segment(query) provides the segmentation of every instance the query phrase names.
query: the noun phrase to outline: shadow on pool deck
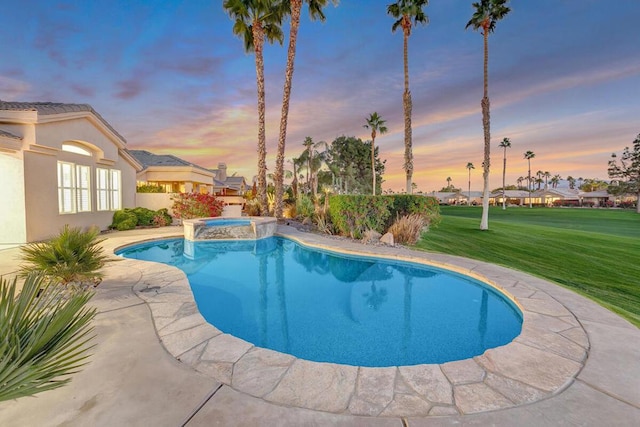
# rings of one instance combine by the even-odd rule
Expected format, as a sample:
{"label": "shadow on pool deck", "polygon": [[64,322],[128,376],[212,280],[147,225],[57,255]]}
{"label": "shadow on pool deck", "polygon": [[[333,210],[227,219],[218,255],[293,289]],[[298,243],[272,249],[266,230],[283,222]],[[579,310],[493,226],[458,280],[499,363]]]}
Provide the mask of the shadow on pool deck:
{"label": "shadow on pool deck", "polygon": [[[594,425],[639,425],[640,418],[640,330],[597,304],[561,287],[533,278],[536,288],[552,297],[573,314],[587,334],[589,346],[584,366],[560,391],[543,400],[506,409],[464,415],[411,417],[409,413],[386,417],[368,417],[312,410],[274,404],[238,391],[176,359],[163,347],[156,329],[162,330],[161,318],[132,289],[146,286],[140,281],[147,272],[124,261],[109,264],[106,277],[92,301],[99,311],[95,321],[97,345],[88,365],[65,387],[28,398],[0,403],[0,426],[88,426],[134,426],[275,425],[282,426],[315,425],[418,426],[463,425]],[[121,245],[150,238],[181,234],[181,227],[108,233],[105,248],[110,250]],[[462,382],[454,390],[453,401],[473,402],[472,397],[487,396],[473,391],[486,385],[486,378],[480,381]],[[0,274],[15,271],[15,264],[8,262],[18,251],[0,251]],[[440,262],[480,264],[437,254],[407,252],[417,256],[430,258]],[[328,393],[309,381],[308,386],[318,397]],[[350,250],[349,242],[342,243],[332,239],[328,244],[342,246]],[[364,397],[371,402],[385,397],[373,395]],[[482,271],[492,280],[491,267]],[[515,364],[514,377],[519,374]],[[515,277],[522,274],[510,271]]]}

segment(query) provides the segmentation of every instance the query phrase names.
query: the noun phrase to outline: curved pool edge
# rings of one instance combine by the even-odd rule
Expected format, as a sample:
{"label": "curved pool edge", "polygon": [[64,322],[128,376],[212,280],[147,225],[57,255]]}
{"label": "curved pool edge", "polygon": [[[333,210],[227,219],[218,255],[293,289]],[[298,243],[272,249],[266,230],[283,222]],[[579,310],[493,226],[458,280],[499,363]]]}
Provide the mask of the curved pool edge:
{"label": "curved pool edge", "polygon": [[[374,256],[432,265],[467,275],[490,285],[512,298],[523,313],[522,332],[515,340],[504,346],[488,350],[482,355],[469,359],[436,365],[421,365],[385,368],[369,368],[305,361],[289,355],[257,347],[238,338],[222,333],[204,320],[198,311],[186,276],[178,268],[146,261],[119,258],[143,274],[134,290],[150,307],[158,335],[167,351],[179,360],[199,371],[240,391],[273,403],[336,413],[376,416],[433,416],[467,414],[507,408],[535,402],[559,393],[571,384],[584,365],[590,347],[587,335],[580,323],[572,313],[542,289],[547,282],[535,277],[499,266],[462,258],[416,251],[401,247],[369,246],[343,239],[337,239],[301,232],[291,227],[279,226],[277,234],[308,246],[359,256]],[[146,239],[134,238],[129,243],[119,245],[118,249]]]}

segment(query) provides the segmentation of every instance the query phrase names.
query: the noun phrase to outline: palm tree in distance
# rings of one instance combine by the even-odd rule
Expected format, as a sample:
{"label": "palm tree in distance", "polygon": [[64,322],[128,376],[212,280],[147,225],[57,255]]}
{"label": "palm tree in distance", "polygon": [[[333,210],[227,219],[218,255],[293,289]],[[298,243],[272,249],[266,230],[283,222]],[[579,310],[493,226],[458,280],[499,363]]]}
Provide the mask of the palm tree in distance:
{"label": "palm tree in distance", "polygon": [[502,209],[505,210],[506,208],[505,192],[506,178],[506,165],[507,161],[506,154],[507,148],[511,148],[511,143],[509,139],[505,137],[499,144],[499,148],[500,147],[504,149],[503,160],[503,168],[502,191]]}
{"label": "palm tree in distance", "polygon": [[468,170],[468,206],[471,206],[471,189],[470,191],[471,185],[471,170],[476,168],[474,166],[471,162],[468,162],[466,166],[466,167]]}
{"label": "palm tree in distance", "polygon": [[545,181],[545,190],[548,189],[548,181],[550,177],[551,179],[551,173],[549,171],[545,171],[543,174]]}
{"label": "palm tree in distance", "polygon": [[408,39],[411,33],[412,23],[428,25],[428,17],[421,8],[428,6],[428,0],[397,0],[396,3],[388,4],[387,13],[397,19],[392,26],[392,32],[395,32],[400,26],[403,31],[404,73],[404,90],[403,94],[404,122],[405,127],[404,132],[405,153],[404,158],[404,168],[406,172],[406,190],[407,194],[411,194],[413,189],[412,186],[413,162],[412,147],[412,129],[411,124],[412,102],[409,87],[408,54]]}
{"label": "palm tree in distance", "polygon": [[372,193],[375,197],[376,191],[376,183],[375,160],[375,139],[378,133],[383,134],[387,132],[387,128],[385,125],[386,121],[379,116],[377,112],[373,112],[366,120],[364,127],[371,130],[371,157],[372,179]]}
{"label": "palm tree in distance", "polygon": [[529,203],[529,207],[532,208],[531,191],[531,162],[530,160],[535,157],[535,155],[532,151],[528,151],[524,153],[524,158],[527,159],[528,163],[528,181]]}
{"label": "palm tree in distance", "polygon": [[522,183],[525,179],[524,177],[520,176],[516,181],[519,188],[520,189]]}
{"label": "palm tree in distance", "polygon": [[282,1],[270,0],[224,0],[223,7],[234,22],[233,33],[244,41],[245,52],[255,52],[255,59],[257,83],[258,107],[258,175],[257,186],[259,203],[263,215],[268,212],[268,205],[266,187],[266,161],[265,98],[263,49],[265,40],[271,43],[277,41],[282,45],[283,37],[281,25],[285,9]]}
{"label": "palm tree in distance", "polygon": [[474,14],[467,24],[465,28],[471,27],[475,30],[482,29],[481,33],[484,40],[484,86],[483,97],[481,102],[483,127],[484,131],[484,146],[483,177],[484,183],[482,205],[483,206],[480,230],[488,230],[489,190],[490,154],[490,104],[488,94],[488,36],[490,32],[494,32],[497,21],[505,17],[511,9],[505,5],[509,0],[481,0],[478,2],[471,3],[475,10]]}
{"label": "palm tree in distance", "polygon": [[552,188],[557,188],[558,185],[561,179],[562,179],[560,175],[556,174],[551,179]]}
{"label": "palm tree in distance", "polygon": [[[284,176],[283,176],[285,152],[286,136],[291,91],[297,40],[301,11],[303,3],[307,3],[309,7],[309,13],[312,20],[319,19],[324,22],[325,18],[322,8],[327,5],[327,0],[290,0],[284,4],[290,3],[290,11],[291,19],[289,41],[284,87],[279,137],[276,159],[275,174],[275,215],[278,219],[282,217],[284,185]],[[334,5],[338,4],[338,0],[331,0]]]}
{"label": "palm tree in distance", "polygon": [[570,189],[575,189],[576,179],[571,176],[568,176],[567,178],[568,184]]}
{"label": "palm tree in distance", "polygon": [[447,189],[450,190],[451,188],[451,183],[452,179],[451,177],[447,177],[446,179],[447,183]]}

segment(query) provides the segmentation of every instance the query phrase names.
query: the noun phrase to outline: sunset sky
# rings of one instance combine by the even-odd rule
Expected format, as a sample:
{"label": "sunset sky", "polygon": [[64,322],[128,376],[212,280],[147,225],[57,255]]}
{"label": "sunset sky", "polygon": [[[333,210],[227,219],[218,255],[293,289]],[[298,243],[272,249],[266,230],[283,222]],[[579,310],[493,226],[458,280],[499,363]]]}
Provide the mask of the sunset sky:
{"label": "sunset sky", "polygon": [[[250,179],[256,174],[257,109],[254,55],[244,53],[242,41],[232,34],[232,22],[218,0],[75,1],[3,0],[0,16],[0,99],[10,101],[46,101],[90,104],[126,138],[129,148],[175,155],[208,168],[225,161],[230,171]],[[489,37],[489,60],[492,137],[492,188],[501,186],[502,152],[497,145],[506,136],[514,146],[508,151],[507,182],[515,185],[516,178],[528,174],[523,152],[533,150],[532,169],[577,177],[607,179],[606,165],[610,155],[630,145],[640,131],[640,38],[637,27],[640,11],[639,0],[511,0],[511,12]],[[364,118],[376,110],[386,121],[390,132],[375,139],[382,159],[387,159],[383,188],[400,191],[403,187],[402,33],[391,33],[392,18],[385,13],[390,0],[342,0],[338,7],[327,6],[325,23],[310,21],[305,9],[300,27],[287,140],[287,158],[299,156],[305,136],[329,142],[341,135],[368,138]],[[466,188],[468,162],[473,162],[472,189],[481,189],[483,138],[480,103],[482,95],[482,35],[464,27],[472,14],[471,0],[432,0],[425,10],[431,23],[415,28],[409,41],[410,82],[413,100],[414,181],[421,191],[439,190],[450,176],[456,186]],[[288,38],[283,45],[268,46],[265,52],[268,168],[274,170]]]}

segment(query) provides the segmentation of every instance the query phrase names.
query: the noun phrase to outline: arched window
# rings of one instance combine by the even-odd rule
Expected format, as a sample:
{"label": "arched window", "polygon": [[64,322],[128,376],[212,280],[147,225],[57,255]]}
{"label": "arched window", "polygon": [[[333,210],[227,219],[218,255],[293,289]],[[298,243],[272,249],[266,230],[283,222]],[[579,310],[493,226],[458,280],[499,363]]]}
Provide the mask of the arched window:
{"label": "arched window", "polygon": [[62,145],[62,150],[64,151],[82,155],[87,156],[91,156],[92,154],[89,150],[76,144],[64,143]]}

